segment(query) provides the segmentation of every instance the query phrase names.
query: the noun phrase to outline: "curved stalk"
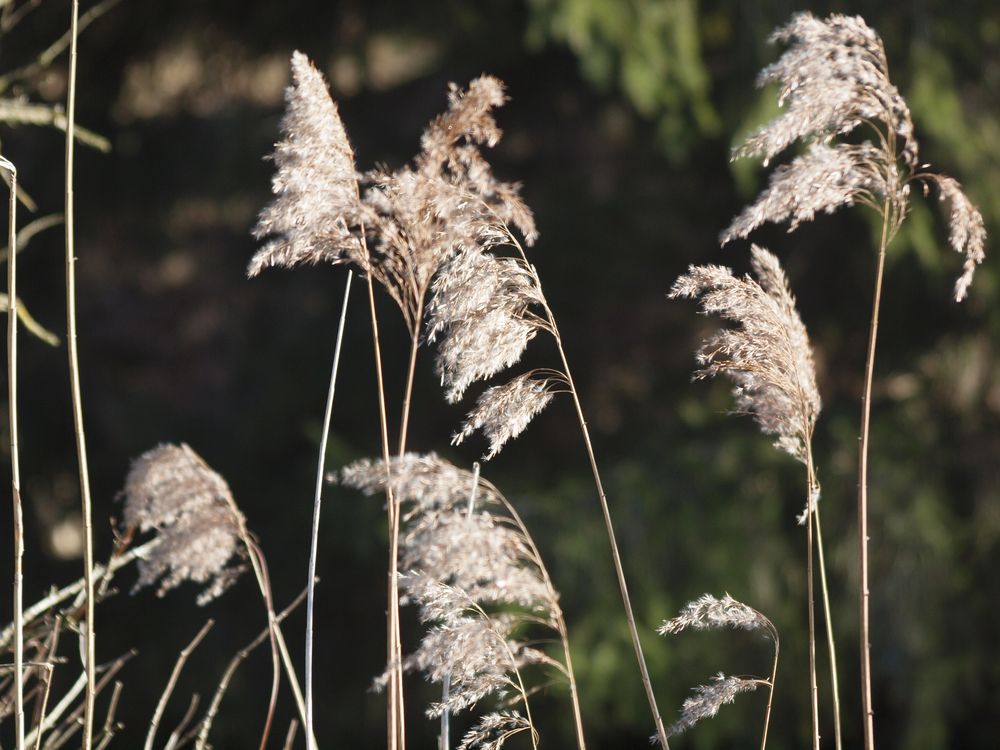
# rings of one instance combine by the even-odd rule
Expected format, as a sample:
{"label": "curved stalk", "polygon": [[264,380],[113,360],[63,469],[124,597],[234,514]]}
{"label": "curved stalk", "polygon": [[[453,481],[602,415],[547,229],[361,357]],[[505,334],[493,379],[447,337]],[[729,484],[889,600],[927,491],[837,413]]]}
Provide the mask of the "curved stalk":
{"label": "curved stalk", "polygon": [[765,750],[768,734],[774,694],[774,689],[778,664],[780,647],[778,635],[776,630],[772,630],[774,646],[774,659],[771,676],[769,683],[769,692],[768,701],[765,714],[765,722],[762,735],[761,750]]}
{"label": "curved stalk", "polygon": [[831,692],[834,716],[835,750],[842,750],[842,736],[840,711],[838,667],[826,570],[823,539],[821,528],[819,507],[818,502],[813,511],[813,515],[815,522],[815,538],[819,567],[821,594],[823,604],[826,629],[827,647],[830,666]]}
{"label": "curved stalk", "polygon": [[349,270],[345,284],[342,308],[337,331],[335,348],[320,440],[314,496],[312,531],[307,583],[307,606],[305,648],[305,667],[304,682],[306,717],[306,737],[309,750],[316,750],[313,721],[314,717],[313,690],[314,610],[315,584],[318,550],[318,541],[322,491],[325,475],[325,462],[341,352],[353,271]]}
{"label": "curved stalk", "polygon": [[[23,518],[20,489],[17,394],[17,331],[18,301],[16,289],[16,252],[10,252],[8,259],[8,287],[7,331],[8,415],[9,420],[14,560],[13,583],[13,598],[15,642],[14,650],[15,738],[17,750],[24,750],[25,744],[23,676],[24,665],[23,648],[23,562],[24,549]],[[8,247],[16,248],[16,219],[17,171],[15,166],[4,157],[0,157],[0,167],[10,175],[10,194],[8,210]]]}
{"label": "curved stalk", "polygon": [[891,204],[887,196],[883,211],[883,223],[878,258],[872,308],[862,404],[859,455],[858,514],[859,521],[858,545],[860,580],[860,649],[864,742],[865,750],[875,750],[871,678],[868,565],[868,460],[870,436],[871,397],[886,252],[889,234]]}
{"label": "curved stalk", "polygon": [[613,563],[634,651],[640,671],[641,679],[654,722],[659,743],[664,750],[669,750],[668,736],[659,711],[638,633],[623,567],[611,517],[610,510],[583,410],[564,349],[555,317],[544,296],[540,279],[534,267],[528,260],[521,244],[508,232],[510,239],[533,278],[540,295],[540,303],[544,310],[549,329],[556,344],[567,386],[572,399],[583,439],[600,505],[612,556]]}
{"label": "curved stalk", "polygon": [[665,750],[669,750],[667,735],[656,701],[640,641],[611,517],[609,507],[582,407],[555,322],[547,303],[543,303],[554,331],[554,337],[563,366],[576,412],[597,492],[611,550],[612,558],[634,650],[640,671],[642,682],[653,718],[660,743]]}
{"label": "curved stalk", "polygon": [[65,219],[67,338],[73,419],[79,470],[84,547],[84,573],[86,597],[84,665],[86,680],[83,732],[83,750],[91,750],[92,745],[96,688],[96,677],[94,603],[92,506],[80,384],[77,342],[76,307],[74,215],[74,157],[77,53],[79,0],[71,0],[70,47],[66,117],[65,174]]}

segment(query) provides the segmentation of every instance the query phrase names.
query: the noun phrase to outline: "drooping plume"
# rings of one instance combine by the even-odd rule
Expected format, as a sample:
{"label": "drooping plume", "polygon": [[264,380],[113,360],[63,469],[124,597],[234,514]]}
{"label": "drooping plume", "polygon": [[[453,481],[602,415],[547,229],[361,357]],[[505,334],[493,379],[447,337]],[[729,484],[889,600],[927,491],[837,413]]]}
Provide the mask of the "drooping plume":
{"label": "drooping plume", "polygon": [[140,576],[135,590],[160,581],[157,594],[161,596],[186,580],[209,585],[197,599],[201,605],[220,595],[231,585],[242,570],[239,564],[231,565],[230,560],[242,552],[240,529],[244,522],[225,480],[208,466],[201,457],[185,444],[177,445],[162,445],[147,452],[134,461],[126,479],[124,518],[126,526],[143,532],[154,531],[158,541],[147,557],[138,563]]}
{"label": "drooping plume", "polygon": [[[963,271],[955,286],[955,299],[964,300],[977,266],[984,260],[985,234],[982,216],[954,179],[930,172],[920,162],[911,114],[903,97],[889,79],[887,57],[880,37],[861,18],[834,14],[822,21],[807,13],[799,13],[772,35],[772,40],[788,44],[780,58],[761,72],[757,84],[777,83],[783,113],[748,137],[734,152],[734,157],[761,157],[765,164],[799,140],[806,145],[806,152],[773,172],[768,188],[719,235],[722,244],[747,236],[765,222],[788,223],[790,232],[818,215],[856,204],[868,205],[883,216],[891,238],[907,216],[913,181],[936,186],[942,200],[949,205],[949,245],[966,256]],[[867,127],[875,140],[857,144],[834,141],[860,127]]]}
{"label": "drooping plume", "polygon": [[[429,716],[466,709],[488,695],[522,691],[519,671],[528,664],[541,663],[564,667],[530,645],[521,637],[526,628],[542,625],[563,633],[565,627],[555,591],[525,527],[497,489],[476,474],[458,468],[434,455],[406,455],[389,461],[388,475],[403,514],[400,586],[404,594],[403,602],[415,605],[428,629],[418,649],[403,661],[405,669],[422,671],[430,681],[450,684],[447,698],[429,706]],[[384,462],[363,460],[343,468],[339,480],[373,495],[385,492],[387,472]],[[502,721],[493,713],[483,719],[469,747],[487,747],[494,723],[512,722],[524,730],[529,726],[509,715]]]}
{"label": "drooping plume", "polygon": [[710,684],[694,687],[695,696],[684,699],[680,718],[668,730],[668,735],[672,736],[687,730],[703,719],[714,717],[723,705],[733,703],[736,696],[742,693],[754,691],[758,686],[766,681],[736,677],[728,677],[720,672],[715,676]]}
{"label": "drooping plume", "polygon": [[698,349],[697,360],[703,367],[694,374],[699,379],[723,374],[734,383],[735,412],[752,414],[764,433],[779,436],[776,445],[806,464],[806,448],[821,408],[811,345],[784,273],[776,257],[764,248],[753,246],[752,266],[757,278],[734,276],[730,269],[714,265],[693,266],[675,282],[669,296],[698,299],[705,314],[716,314],[738,324],[738,328],[725,328],[707,338]]}
{"label": "drooping plume", "polygon": [[661,634],[677,634],[687,629],[702,630],[731,628],[751,631],[764,629],[770,631],[774,630],[771,622],[758,611],[734,599],[727,593],[721,600],[708,593],[696,600],[688,603],[677,617],[665,621],[657,631]]}
{"label": "drooping plume", "polygon": [[[769,619],[758,611],[726,594],[720,599],[706,593],[696,600],[688,603],[677,617],[664,621],[658,632],[663,635],[676,635],[688,629],[701,630],[731,629],[761,632],[774,643],[774,662],[771,679],[736,677],[728,677],[720,672],[714,678],[712,683],[694,688],[695,695],[684,701],[679,719],[668,730],[669,736],[685,731],[702,719],[714,717],[722,705],[733,702],[738,694],[754,690],[761,685],[767,686],[773,695],[774,680],[776,675],[779,641],[777,630]],[[765,733],[770,714],[768,709]]]}

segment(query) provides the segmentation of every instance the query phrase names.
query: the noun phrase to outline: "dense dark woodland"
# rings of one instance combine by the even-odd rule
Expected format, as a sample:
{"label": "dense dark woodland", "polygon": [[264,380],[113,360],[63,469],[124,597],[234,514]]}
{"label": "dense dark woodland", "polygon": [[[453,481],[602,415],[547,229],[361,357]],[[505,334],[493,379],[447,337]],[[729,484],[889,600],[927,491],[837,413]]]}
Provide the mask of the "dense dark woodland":
{"label": "dense dark woodland", "polygon": [[[701,592],[728,593],[768,614],[782,635],[771,749],[803,747],[808,741],[804,535],[795,524],[804,486],[801,467],[769,446],[750,420],[725,417],[730,400],[725,382],[689,383],[693,350],[710,325],[690,303],[665,300],[671,282],[693,262],[748,267],[747,242],[718,249],[717,234],[764,183],[766,173],[752,162],[729,165],[730,146],[773,111],[773,96],[754,90],[754,74],[779,53],[764,40],[801,5],[727,0],[529,0],[525,2],[267,2],[126,0],[87,30],[80,43],[78,121],[111,139],[111,154],[78,148],[77,176],[80,342],[99,560],[110,554],[117,495],[131,459],[161,441],[187,441],[227,478],[267,556],[279,608],[304,587],[315,454],[344,271],[331,268],[276,271],[245,281],[256,213],[269,200],[270,162],[293,48],[309,53],[330,80],[361,168],[409,160],[427,121],[446,106],[446,86],[488,71],[506,81],[511,102],[497,114],[506,137],[489,156],[500,179],[521,181],[542,235],[532,254],[563,333],[595,435],[660,705],[669,723],[691,687],[718,673],[766,673],[769,643],[745,633],[691,634],[665,641],[653,629]],[[966,304],[950,298],[961,258],[948,251],[936,201],[916,201],[915,215],[890,248],[875,395],[871,484],[873,662],[877,737],[881,748],[995,748],[1000,689],[997,568],[1000,561],[1000,278],[995,239]],[[483,472],[509,495],[532,528],[563,597],[592,747],[643,747],[652,730],[621,612],[595,497],[569,401],[558,401]],[[783,259],[816,350],[824,407],[816,438],[842,673],[846,747],[859,746],[855,504],[858,410],[874,264],[875,218],[854,210],[820,218],[791,234],[767,228],[756,235]],[[894,79],[913,110],[923,158],[958,178],[982,209],[992,238],[1000,235],[1000,5],[934,0],[917,4],[817,3],[808,10],[861,13],[885,40]],[[385,740],[384,698],[367,690],[384,663],[385,517],[379,501],[332,487],[324,504],[318,622],[318,737],[325,746],[380,747]],[[178,652],[210,615],[218,624],[188,665],[163,724],[177,722],[193,691],[207,700],[231,654],[266,624],[257,593],[248,579],[204,610],[195,607],[193,592],[127,594],[134,572],[97,614],[99,661],[139,649],[125,670],[118,747],[137,747]],[[65,351],[25,336],[22,349],[22,471],[26,508],[26,603],[79,576],[78,497]],[[364,299],[353,299],[329,459],[332,467],[379,451],[371,346]],[[3,147],[43,213],[62,211],[63,143],[57,130],[3,127]],[[469,465],[482,451],[478,438],[454,450],[448,441],[466,409],[446,405],[425,353],[418,369],[410,445]],[[35,238],[19,262],[23,299],[40,323],[60,334],[64,329],[62,238],[55,228]],[[262,650],[239,673],[212,734],[216,748],[255,747],[268,695],[270,660]],[[758,740],[766,695],[744,697],[676,742],[678,747],[753,747]],[[68,26],[67,4],[48,0],[1,41],[0,69],[27,62]],[[380,299],[391,404],[401,394],[407,339],[394,304]],[[544,747],[567,747],[572,729],[565,693],[554,688],[535,700]],[[411,747],[431,747],[437,727],[420,714],[431,693],[417,677],[407,681]],[[40,81],[32,97],[60,101],[65,95],[65,56]],[[528,363],[546,365],[554,355],[542,339],[528,351]],[[285,627],[294,650],[301,652],[302,613]],[[283,736],[293,703],[284,692],[276,732]],[[403,638],[413,646],[419,634],[409,612]],[[820,676],[823,735],[832,734]]]}

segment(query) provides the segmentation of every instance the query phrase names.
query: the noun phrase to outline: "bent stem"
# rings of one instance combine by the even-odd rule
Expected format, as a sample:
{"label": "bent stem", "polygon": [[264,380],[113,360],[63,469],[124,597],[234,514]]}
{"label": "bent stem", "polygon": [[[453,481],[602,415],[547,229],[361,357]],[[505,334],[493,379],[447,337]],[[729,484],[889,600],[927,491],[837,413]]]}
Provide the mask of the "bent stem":
{"label": "bent stem", "polygon": [[[23,675],[24,666],[23,649],[23,559],[24,551],[23,518],[20,489],[17,394],[17,330],[18,300],[16,290],[16,252],[10,252],[8,259],[8,281],[7,340],[8,406],[13,523],[14,570],[13,574],[14,645],[15,737],[17,750],[25,750]],[[0,155],[0,167],[10,175],[10,195],[8,209],[8,247],[16,248],[16,217],[17,171],[13,163]]]}
{"label": "bent stem", "polygon": [[315,487],[310,554],[308,566],[306,631],[305,642],[305,668],[304,681],[306,716],[306,736],[309,750],[316,750],[313,721],[314,713],[312,684],[313,679],[314,623],[314,609],[315,581],[318,551],[318,541],[322,491],[324,481],[326,456],[337,379],[353,271],[349,270],[345,284],[342,308],[337,331],[335,348],[320,440]]}
{"label": "bent stem", "polygon": [[813,515],[815,522],[815,540],[819,566],[821,593],[824,611],[826,630],[828,654],[830,666],[831,690],[834,718],[835,750],[842,750],[838,666],[837,661],[831,609],[827,580],[823,540],[820,519],[819,507],[818,502],[813,510]]}
{"label": "bent stem", "polygon": [[774,689],[779,657],[779,650],[780,646],[777,631],[772,625],[771,630],[774,646],[774,658],[771,676],[768,684],[769,688],[768,702],[766,707],[764,728],[762,735],[761,750],[765,750],[768,734],[774,694]]}
{"label": "bent stem", "polygon": [[541,291],[541,282],[533,265],[529,263],[522,246],[508,232],[526,267],[530,272],[540,293],[541,303],[557,348],[570,394],[572,398],[594,481],[611,550],[612,558],[629,630],[643,685],[655,725],[659,741],[664,750],[669,750],[668,737],[657,705],[637,628],[607,500],[587,424],[553,313]]}
{"label": "bent stem", "polygon": [[94,702],[96,693],[95,666],[94,582],[93,575],[94,560],[91,497],[81,394],[77,345],[73,182],[74,178],[74,143],[77,57],[79,1],[72,0],[67,104],[66,109],[65,168],[65,220],[67,339],[74,430],[79,469],[84,549],[84,574],[86,597],[84,665],[86,680],[83,731],[83,750],[91,750],[94,719]]}
{"label": "bent stem", "polygon": [[204,638],[215,623],[210,618],[203,626],[190,643],[180,652],[166,686],[160,697],[150,724],[145,741],[144,750],[153,750],[156,732],[170,697],[175,687],[181,672],[191,654]]}

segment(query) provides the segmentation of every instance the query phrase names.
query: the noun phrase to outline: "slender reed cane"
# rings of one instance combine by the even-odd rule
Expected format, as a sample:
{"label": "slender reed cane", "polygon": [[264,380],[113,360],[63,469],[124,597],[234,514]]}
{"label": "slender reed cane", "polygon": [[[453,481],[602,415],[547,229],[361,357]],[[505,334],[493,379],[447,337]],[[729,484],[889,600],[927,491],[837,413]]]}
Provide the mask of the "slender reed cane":
{"label": "slender reed cane", "polygon": [[821,528],[819,507],[818,502],[813,511],[813,517],[815,522],[816,546],[819,566],[821,593],[823,603],[831,681],[831,694],[834,716],[835,750],[842,750],[842,735],[840,710],[838,667],[826,570],[823,539]]}
{"label": "slender reed cane", "polygon": [[345,284],[343,302],[337,331],[335,348],[320,440],[314,496],[311,543],[307,584],[307,612],[306,621],[304,686],[306,710],[306,736],[309,750],[316,750],[313,721],[314,717],[313,692],[314,599],[322,489],[325,478],[325,462],[341,352],[353,271],[349,270]]}
{"label": "slender reed cane", "polygon": [[23,675],[23,558],[24,552],[23,519],[20,489],[17,395],[17,321],[18,305],[16,283],[16,215],[17,171],[15,166],[4,157],[0,157],[0,167],[10,174],[10,194],[8,210],[8,246],[10,250],[8,258],[8,317],[7,338],[8,360],[8,409],[10,440],[14,552],[13,601],[14,614],[15,698],[15,738],[17,750],[25,750]]}
{"label": "slender reed cane", "polygon": [[[611,550],[612,558],[628,626],[644,689],[654,721],[659,742],[664,750],[669,750],[668,738],[658,707],[640,641],[609,508],[586,420],[565,352],[553,312],[542,294],[541,303],[557,348],[570,394],[572,398],[594,481]],[[513,243],[533,277],[538,290],[543,289],[536,270],[528,261],[522,246],[509,234]]]}
{"label": "slender reed cane", "polygon": [[86,594],[85,635],[85,666],[86,682],[83,733],[83,750],[91,750],[93,737],[96,662],[95,654],[94,591],[93,569],[94,560],[91,497],[79,372],[79,363],[77,345],[74,215],[74,142],[79,1],[71,0],[71,16],[68,86],[66,114],[65,165],[65,204],[64,215],[66,258],[67,343],[75,439],[79,468],[84,546],[84,574]]}
{"label": "slender reed cane", "polygon": [[[872,697],[870,646],[868,552],[868,462],[870,434],[871,398],[886,251],[889,239],[891,203],[887,196],[883,210],[883,223],[880,241],[872,308],[862,404],[859,456],[858,512],[859,522],[858,538],[860,583],[860,649],[864,742],[865,750],[875,750]],[[890,142],[893,135],[890,130]]]}

